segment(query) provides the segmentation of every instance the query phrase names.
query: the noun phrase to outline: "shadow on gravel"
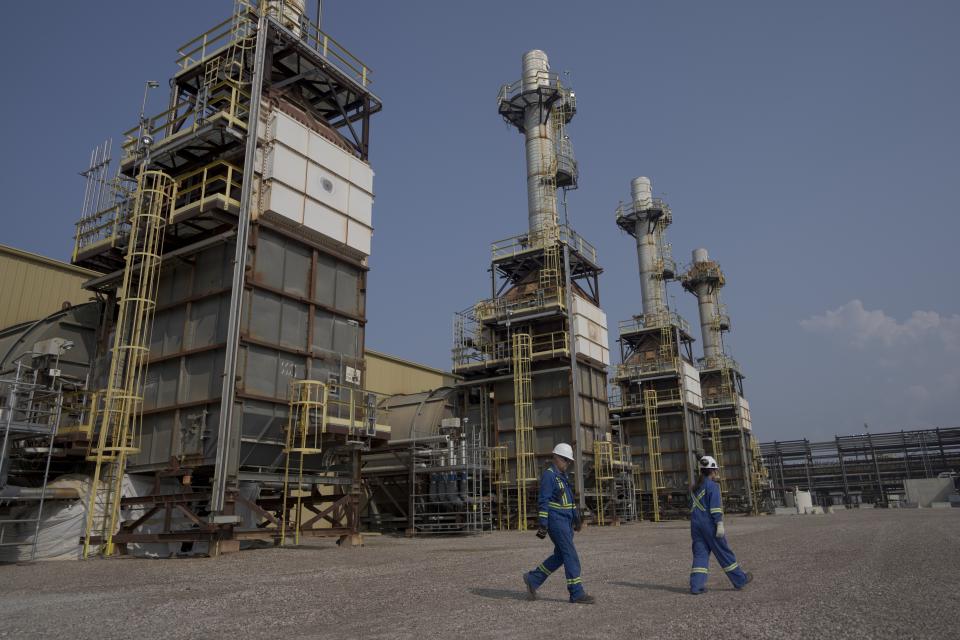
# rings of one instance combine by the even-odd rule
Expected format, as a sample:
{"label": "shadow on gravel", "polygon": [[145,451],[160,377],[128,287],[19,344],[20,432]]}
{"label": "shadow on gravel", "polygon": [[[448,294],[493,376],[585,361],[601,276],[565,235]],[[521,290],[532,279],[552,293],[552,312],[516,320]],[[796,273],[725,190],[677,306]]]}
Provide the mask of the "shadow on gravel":
{"label": "shadow on gravel", "polygon": [[689,588],[664,585],[626,582],[613,582],[609,584],[645,590],[657,590],[675,593],[686,594],[689,592]]}
{"label": "shadow on gravel", "polygon": [[[469,590],[472,594],[488,598],[524,601],[529,601],[527,591],[516,591],[501,589],[474,588]],[[538,596],[537,600],[551,602],[567,602],[566,599],[549,598]]]}

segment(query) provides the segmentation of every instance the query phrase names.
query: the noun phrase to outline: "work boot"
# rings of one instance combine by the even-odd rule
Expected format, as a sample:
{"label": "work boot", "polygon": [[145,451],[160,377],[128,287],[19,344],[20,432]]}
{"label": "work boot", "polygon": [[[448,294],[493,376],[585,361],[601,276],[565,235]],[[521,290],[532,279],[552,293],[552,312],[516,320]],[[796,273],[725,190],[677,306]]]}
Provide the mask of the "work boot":
{"label": "work boot", "polygon": [[523,573],[523,580],[527,588],[528,594],[528,600],[533,601],[537,599],[536,588],[531,584],[528,573]]}
{"label": "work boot", "polygon": [[738,590],[742,589],[753,580],[753,574],[750,572],[746,572],[746,579],[744,583],[744,584],[739,587],[737,587]]}
{"label": "work boot", "polygon": [[579,604],[594,604],[597,602],[593,596],[587,594],[583,594],[580,598],[572,601],[572,603]]}
{"label": "work boot", "polygon": [[707,589],[701,589],[703,590],[695,591],[694,591],[689,592],[693,595],[699,595],[707,592]]}

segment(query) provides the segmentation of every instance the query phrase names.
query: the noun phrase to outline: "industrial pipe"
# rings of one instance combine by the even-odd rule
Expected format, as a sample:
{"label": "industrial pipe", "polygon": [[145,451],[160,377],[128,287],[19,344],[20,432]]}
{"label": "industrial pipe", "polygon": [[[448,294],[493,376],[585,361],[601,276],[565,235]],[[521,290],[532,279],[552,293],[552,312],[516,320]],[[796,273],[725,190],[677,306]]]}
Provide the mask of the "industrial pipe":
{"label": "industrial pipe", "polygon": [[0,488],[0,501],[8,500],[75,499],[79,499],[81,496],[80,490],[73,488],[65,488],[49,487],[45,488],[21,487],[10,485]]}

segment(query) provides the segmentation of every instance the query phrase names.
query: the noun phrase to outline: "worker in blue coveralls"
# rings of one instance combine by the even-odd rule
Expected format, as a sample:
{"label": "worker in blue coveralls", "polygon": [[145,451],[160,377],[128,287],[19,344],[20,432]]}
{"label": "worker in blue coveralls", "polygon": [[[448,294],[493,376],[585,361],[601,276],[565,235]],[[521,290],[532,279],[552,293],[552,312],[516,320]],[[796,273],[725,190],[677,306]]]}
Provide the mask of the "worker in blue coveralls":
{"label": "worker in blue coveralls", "polygon": [[553,462],[543,473],[540,480],[538,503],[538,523],[537,538],[544,539],[548,535],[555,546],[553,554],[537,567],[523,576],[531,600],[536,600],[536,590],[563,564],[565,571],[570,603],[593,604],[595,599],[586,593],[582,583],[580,562],[573,541],[574,531],[581,531],[582,523],[580,514],[575,505],[574,492],[566,473],[567,468],[573,461],[573,451],[569,444],[561,443],[553,449]]}
{"label": "worker in blue coveralls", "polygon": [[693,560],[690,578],[690,589],[692,594],[697,595],[705,592],[708,575],[709,558],[711,551],[736,590],[741,589],[754,578],[752,574],[744,572],[727,542],[723,520],[723,512],[720,487],[715,480],[718,469],[717,461],[712,456],[704,456],[699,461],[700,475],[698,483],[691,487],[691,528]]}

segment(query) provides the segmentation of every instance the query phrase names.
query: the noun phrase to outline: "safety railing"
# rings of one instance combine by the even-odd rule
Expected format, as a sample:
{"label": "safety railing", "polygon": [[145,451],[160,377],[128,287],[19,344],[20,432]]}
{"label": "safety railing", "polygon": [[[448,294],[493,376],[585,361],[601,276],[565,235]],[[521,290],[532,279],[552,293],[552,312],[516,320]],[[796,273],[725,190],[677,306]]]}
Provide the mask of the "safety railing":
{"label": "safety railing", "polygon": [[537,289],[525,295],[513,298],[500,297],[481,301],[475,307],[476,318],[481,321],[504,319],[511,316],[553,307],[565,308],[565,292],[561,286]]}
{"label": "safety railing", "polygon": [[173,217],[192,207],[202,206],[207,203],[208,199],[223,198],[227,203],[239,206],[242,183],[242,172],[240,168],[230,163],[223,161],[216,161],[196,170],[178,177],[177,198],[173,213]]}
{"label": "safety railing", "polygon": [[588,259],[592,262],[596,262],[596,248],[567,225],[558,225],[538,234],[527,233],[514,236],[492,243],[491,247],[492,259],[496,261],[543,248],[547,244],[558,241],[568,246],[572,250]]}
{"label": "safety railing", "polygon": [[[371,83],[371,69],[342,45],[323,31],[289,2],[279,0],[259,3],[270,18],[288,30],[340,70],[365,87]],[[252,35],[255,25],[254,19],[258,12],[256,4],[244,0],[238,0],[236,13],[194,38],[177,49],[177,65],[182,71],[202,62],[236,42]]]}
{"label": "safety railing", "polygon": [[638,315],[626,320],[618,321],[618,329],[621,336],[627,334],[674,325],[679,327],[683,332],[690,333],[690,324],[677,313],[672,311],[663,311],[665,312]]}
{"label": "safety railing", "polygon": [[230,126],[246,129],[249,112],[249,92],[234,81],[224,80],[210,88],[209,95],[205,106],[199,106],[190,100],[182,100],[172,107],[154,116],[145,119],[143,125],[137,125],[124,132],[123,152],[125,161],[135,157],[142,147],[140,136],[145,135],[151,137],[151,144],[155,147],[164,142],[193,133],[202,126],[214,120],[223,120]]}
{"label": "safety railing", "polygon": [[664,225],[668,225],[672,220],[672,214],[669,206],[661,198],[654,198],[649,202],[641,202],[619,203],[615,211],[615,217],[618,223],[625,218],[647,217],[653,214],[662,220]]}
{"label": "safety railing", "polygon": [[[454,346],[454,370],[501,361],[508,361],[511,357],[511,343],[507,341],[500,341],[493,343],[482,341],[477,341]],[[531,335],[532,358],[536,359],[557,356],[569,356],[568,333],[561,331],[540,334]]]}
{"label": "safety railing", "polygon": [[91,214],[83,217],[76,223],[75,240],[73,255],[73,261],[77,260],[78,256],[97,245],[114,246],[128,234],[131,203],[130,197],[134,190],[133,183],[119,177],[108,181],[107,187],[110,191],[108,198],[109,206]]}
{"label": "safety railing", "polygon": [[675,372],[680,372],[682,369],[681,358],[675,357],[673,358],[655,359],[636,363],[618,364],[616,368],[615,377],[622,379],[636,378],[656,373]]}
{"label": "safety railing", "polygon": [[699,358],[697,362],[698,369],[702,371],[708,370],[727,369],[740,372],[739,363],[729,355],[725,355],[715,356],[707,358]]}

